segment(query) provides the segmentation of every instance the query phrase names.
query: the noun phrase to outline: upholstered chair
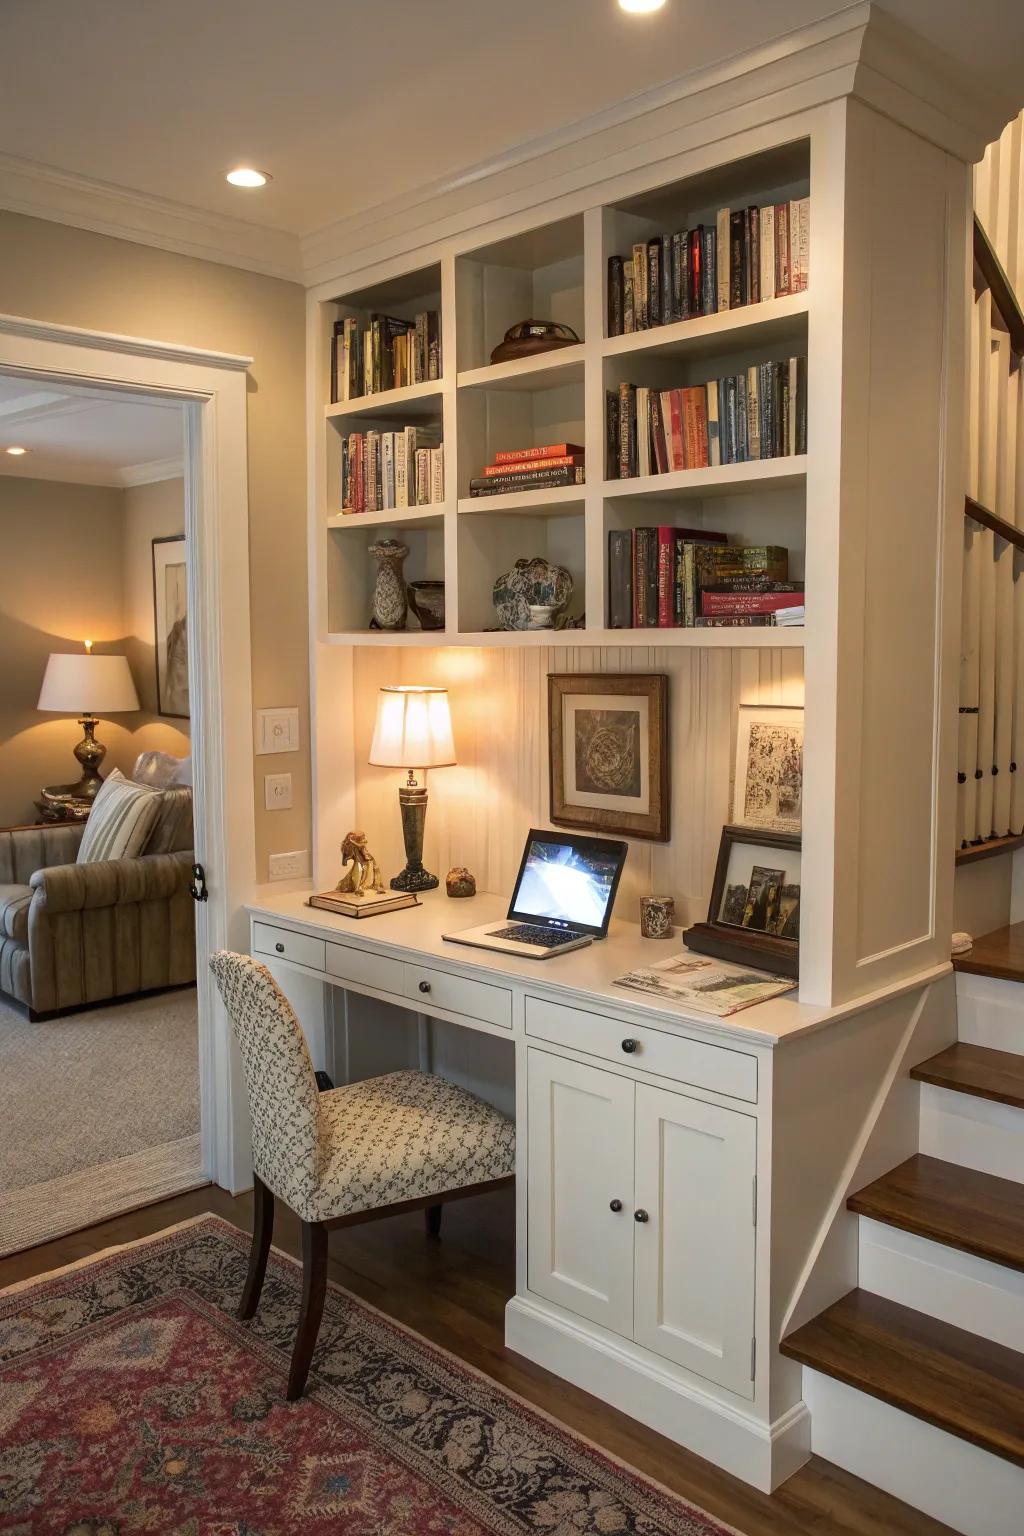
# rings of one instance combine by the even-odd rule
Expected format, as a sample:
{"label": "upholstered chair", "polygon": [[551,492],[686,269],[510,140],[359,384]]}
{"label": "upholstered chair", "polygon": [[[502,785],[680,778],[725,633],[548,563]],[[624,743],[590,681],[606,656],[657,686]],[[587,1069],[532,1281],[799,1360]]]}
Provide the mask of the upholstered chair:
{"label": "upholstered chair", "polygon": [[303,1292],[287,1390],[290,1401],[303,1394],[326,1298],[327,1230],[417,1209],[426,1211],[428,1232],[438,1235],[443,1202],[491,1191],[514,1177],[515,1131],[512,1121],[469,1093],[439,1077],[412,1070],[394,1072],[320,1093],[306,1041],[294,1012],[266,968],[249,957],[220,951],[209,961],[240,1047],[250,1109],[254,1174],[254,1221],[249,1266],[238,1313],[245,1320],[257,1310],[272,1238],[275,1196],[292,1209],[302,1222]]}

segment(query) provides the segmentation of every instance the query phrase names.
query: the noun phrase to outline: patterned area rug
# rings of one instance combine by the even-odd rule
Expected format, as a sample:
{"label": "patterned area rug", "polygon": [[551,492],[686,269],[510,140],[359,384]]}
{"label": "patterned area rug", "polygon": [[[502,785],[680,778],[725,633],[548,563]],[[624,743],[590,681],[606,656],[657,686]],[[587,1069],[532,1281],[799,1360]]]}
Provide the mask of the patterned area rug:
{"label": "patterned area rug", "polygon": [[233,1316],[246,1268],[248,1238],[218,1217],[207,1216],[0,1295],[0,1531],[20,1536],[116,1536],[142,1531],[167,1536],[294,1536],[336,1531],[347,1536],[723,1536],[728,1527],[610,1458],[451,1356],[337,1287],[330,1287],[307,1398],[290,1406],[282,1394],[299,1301],[300,1270],[289,1257],[273,1252],[257,1319],[242,1325]]}

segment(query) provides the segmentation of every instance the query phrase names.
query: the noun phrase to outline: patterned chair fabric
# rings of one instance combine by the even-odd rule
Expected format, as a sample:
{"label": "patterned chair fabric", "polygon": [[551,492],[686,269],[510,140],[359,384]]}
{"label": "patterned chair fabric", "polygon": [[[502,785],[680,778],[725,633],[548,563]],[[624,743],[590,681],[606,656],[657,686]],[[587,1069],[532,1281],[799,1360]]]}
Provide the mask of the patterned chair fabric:
{"label": "patterned chair fabric", "polygon": [[512,1121],[471,1094],[441,1078],[415,1071],[395,1072],[319,1094],[305,1038],[295,1014],[265,967],[248,957],[220,951],[210,961],[241,1050],[251,1113],[254,1168],[260,1179],[307,1223],[325,1221],[505,1177],[514,1173],[515,1129]]}

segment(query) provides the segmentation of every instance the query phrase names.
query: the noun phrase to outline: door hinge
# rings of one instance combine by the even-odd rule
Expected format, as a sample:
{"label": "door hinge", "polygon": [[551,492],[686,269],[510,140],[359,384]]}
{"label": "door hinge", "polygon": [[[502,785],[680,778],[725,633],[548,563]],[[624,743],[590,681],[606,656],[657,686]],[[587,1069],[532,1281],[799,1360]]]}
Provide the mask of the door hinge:
{"label": "door hinge", "polygon": [[753,1336],[751,1340],[750,1373],[750,1377],[752,1381],[755,1379],[756,1350],[756,1336]]}
{"label": "door hinge", "polygon": [[757,1222],[757,1207],[758,1177],[756,1172],[752,1180],[752,1223],[756,1228]]}

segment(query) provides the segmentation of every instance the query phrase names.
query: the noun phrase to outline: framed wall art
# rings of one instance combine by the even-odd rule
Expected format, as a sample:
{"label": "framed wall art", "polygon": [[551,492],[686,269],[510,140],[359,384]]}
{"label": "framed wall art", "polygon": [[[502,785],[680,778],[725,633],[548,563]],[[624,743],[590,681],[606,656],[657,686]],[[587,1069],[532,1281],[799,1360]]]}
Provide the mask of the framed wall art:
{"label": "framed wall art", "polygon": [[657,841],[668,841],[670,834],[670,794],[668,748],[668,676],[661,674],[558,675],[549,676],[550,774],[550,818],[553,824]]}
{"label": "framed wall art", "polygon": [[163,717],[190,718],[188,662],[188,613],[186,549],[184,535],[152,539],[156,678],[158,713]]}
{"label": "framed wall art", "polygon": [[733,802],[733,824],[797,834],[801,831],[804,713],[803,708],[786,706],[742,705],[739,709]]}
{"label": "framed wall art", "polygon": [[723,828],[707,922],[694,925],[682,935],[688,948],[723,959],[761,966],[775,974],[793,978],[797,977],[801,884],[800,838],[793,834],[757,828],[730,825]]}

